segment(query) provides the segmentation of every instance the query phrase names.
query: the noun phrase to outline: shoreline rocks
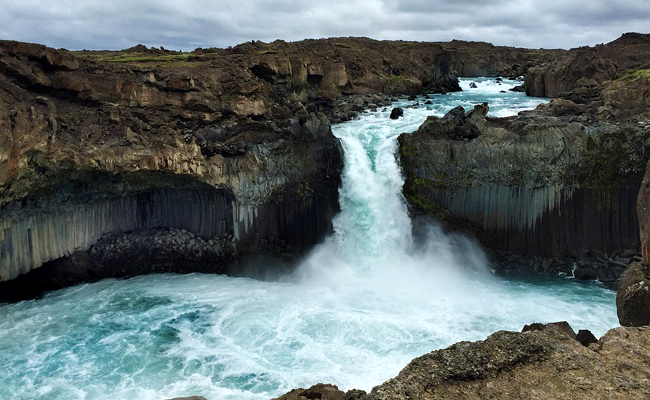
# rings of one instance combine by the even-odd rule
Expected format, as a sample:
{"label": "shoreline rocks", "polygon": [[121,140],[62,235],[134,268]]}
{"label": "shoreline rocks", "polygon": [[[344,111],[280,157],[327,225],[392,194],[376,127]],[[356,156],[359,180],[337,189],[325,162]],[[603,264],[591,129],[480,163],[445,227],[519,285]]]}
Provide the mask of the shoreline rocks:
{"label": "shoreline rocks", "polygon": [[608,254],[597,250],[592,250],[580,252],[576,252],[571,255],[562,257],[529,257],[511,252],[505,252],[492,249],[485,249],[497,274],[541,274],[545,275],[571,277],[581,280],[596,280],[611,285],[615,284],[620,278],[624,271],[632,264],[641,260],[641,255],[635,250],[626,249],[614,251]]}
{"label": "shoreline rocks", "polygon": [[634,327],[650,325],[650,265],[639,262],[634,262],[625,271],[622,275],[618,287],[616,299],[617,310],[619,321],[622,326],[630,326]]}
{"label": "shoreline rocks", "polygon": [[[612,329],[595,342],[583,330],[577,336],[567,322],[529,325],[521,332],[499,331],[482,340],[474,342],[459,342],[447,348],[434,351],[413,360],[395,377],[373,388],[368,394],[354,389],[344,393],[334,386],[320,384],[313,387],[331,395],[331,400],[358,399],[370,400],[391,399],[423,400],[428,399],[497,399],[510,398],[543,399],[584,399],[605,398],[612,399],[647,398],[650,394],[650,385],[647,378],[650,374],[647,359],[650,355],[650,327]],[[317,398],[306,396],[310,390],[296,389],[274,400],[298,400]]]}

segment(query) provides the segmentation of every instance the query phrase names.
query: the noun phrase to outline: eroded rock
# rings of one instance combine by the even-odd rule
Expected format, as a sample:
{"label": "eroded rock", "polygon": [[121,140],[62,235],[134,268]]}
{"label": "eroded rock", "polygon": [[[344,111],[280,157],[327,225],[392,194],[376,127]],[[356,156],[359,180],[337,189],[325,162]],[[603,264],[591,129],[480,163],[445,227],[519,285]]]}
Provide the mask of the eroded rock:
{"label": "eroded rock", "polygon": [[483,341],[457,343],[445,349],[437,350],[413,360],[397,376],[374,388],[360,399],[370,400],[389,399],[419,400],[442,399],[502,399],[506,398],[535,399],[642,399],[650,397],[650,365],[646,362],[650,356],[650,327],[612,329],[597,342],[587,347],[566,334],[565,324],[538,324],[538,328],[521,333],[501,331],[491,335]]}
{"label": "eroded rock", "polygon": [[646,264],[635,262],[630,265],[622,275],[618,285],[616,300],[617,310],[619,321],[622,326],[639,326],[650,325],[650,267]]}

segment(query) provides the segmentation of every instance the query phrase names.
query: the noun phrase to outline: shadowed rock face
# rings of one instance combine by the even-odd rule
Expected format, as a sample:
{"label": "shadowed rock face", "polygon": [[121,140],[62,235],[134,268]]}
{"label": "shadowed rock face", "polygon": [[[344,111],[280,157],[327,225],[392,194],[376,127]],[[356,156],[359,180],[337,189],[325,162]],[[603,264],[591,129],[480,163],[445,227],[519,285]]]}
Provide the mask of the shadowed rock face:
{"label": "shadowed rock face", "polygon": [[[337,197],[342,159],[340,145],[332,134],[327,118],[316,110],[306,110],[302,103],[288,99],[279,103],[269,98],[274,87],[256,78],[250,71],[225,63],[235,75],[216,74],[207,63],[193,70],[183,65],[165,65],[149,68],[131,65],[92,62],[36,45],[0,42],[0,207],[0,282],[21,277],[22,287],[54,288],[82,281],[154,271],[190,272],[198,269],[226,273],[235,257],[259,250],[290,256],[302,252],[322,239],[331,229],[331,218],[338,211]],[[168,246],[174,254],[164,254],[164,246],[151,240],[184,242]],[[3,294],[18,286],[13,282],[0,287]],[[124,244],[119,251],[112,249],[117,242]],[[43,272],[28,274],[44,264]],[[187,231],[182,235],[174,235],[175,229]]]}
{"label": "shadowed rock face", "polygon": [[576,116],[567,111],[579,107],[571,101],[558,99],[531,112],[523,112],[517,117],[498,119],[485,117],[485,104],[459,118],[454,118],[451,112],[443,118],[430,117],[417,131],[399,136],[401,164],[406,178],[404,192],[411,204],[419,210],[449,221],[467,220],[482,232],[491,232],[486,237],[487,245],[531,256],[565,256],[578,251],[596,249],[607,251],[639,247],[637,219],[634,206],[648,149],[646,128],[636,123],[622,123],[618,121],[591,122],[586,111]]}
{"label": "shadowed rock face", "polygon": [[643,326],[650,325],[650,267],[646,264],[636,262],[629,266],[622,275],[618,285],[616,301],[618,318],[621,326]]}

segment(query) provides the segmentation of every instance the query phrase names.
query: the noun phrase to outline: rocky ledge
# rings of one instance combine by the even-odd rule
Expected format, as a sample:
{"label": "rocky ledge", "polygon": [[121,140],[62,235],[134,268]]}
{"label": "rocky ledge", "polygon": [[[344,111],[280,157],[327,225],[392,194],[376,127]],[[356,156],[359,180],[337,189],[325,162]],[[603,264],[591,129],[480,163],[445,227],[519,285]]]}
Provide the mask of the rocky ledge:
{"label": "rocky ledge", "polygon": [[[608,45],[571,50],[550,64],[531,69],[526,78],[526,86],[533,87],[540,69],[562,75],[551,79],[576,84],[549,91],[528,90],[534,94],[556,96],[550,103],[509,118],[487,118],[489,104],[477,105],[472,110],[454,109],[442,118],[429,117],[416,132],[402,134],[399,138],[401,163],[405,177],[404,193],[414,211],[431,215],[446,221],[450,226],[467,230],[478,237],[487,247],[535,270],[570,273],[577,269],[582,275],[614,281],[631,261],[640,259],[640,243],[636,201],[650,153],[650,115],[646,96],[650,83],[644,59],[650,59],[650,35],[626,35]],[[618,66],[601,74],[589,68],[600,64]],[[587,54],[600,61],[585,65],[578,62]],[[576,83],[575,74],[589,77]]]}
{"label": "rocky ledge", "polygon": [[341,391],[335,386],[319,384],[307,389],[296,389],[275,400],[327,399],[334,400],[351,400],[408,399],[412,400],[441,399],[643,399],[650,397],[650,368],[647,361],[650,356],[650,327],[612,329],[598,340],[584,330],[576,334],[566,322],[526,326],[522,333],[499,331],[482,341],[457,343],[445,349],[438,350],[412,360],[397,376],[374,388],[368,393],[359,390]]}

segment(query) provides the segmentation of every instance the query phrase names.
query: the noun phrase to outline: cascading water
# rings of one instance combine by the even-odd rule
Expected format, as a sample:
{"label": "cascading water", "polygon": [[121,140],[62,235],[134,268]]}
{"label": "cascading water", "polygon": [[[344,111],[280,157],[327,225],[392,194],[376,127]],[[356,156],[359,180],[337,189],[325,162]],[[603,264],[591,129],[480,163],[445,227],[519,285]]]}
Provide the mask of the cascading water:
{"label": "cascading water", "polygon": [[515,83],[496,84],[493,79],[477,79],[477,89],[469,89],[470,80],[460,83],[467,91],[435,98],[435,104],[406,108],[404,117],[394,122],[388,118],[388,110],[371,113],[334,128],[345,149],[345,168],[340,196],[342,211],[335,220],[335,234],[311,253],[293,275],[274,282],[210,275],[149,275],[123,281],[107,280],[50,293],[42,299],[0,306],[0,399],[32,398],[53,399],[107,399],[122,398],[159,399],[196,394],[212,399],[268,399],[296,387],[329,381],[346,390],[355,387],[367,390],[398,373],[413,357],[461,340],[478,340],[499,329],[519,330],[526,323],[567,320],[576,328],[590,328],[597,336],[617,325],[613,292],[596,283],[582,283],[560,278],[532,278],[504,280],[492,275],[480,250],[465,237],[444,234],[434,224],[424,228],[423,240],[415,240],[401,193],[402,178],[394,155],[397,134],[415,130],[428,114],[441,115],[455,105],[470,107],[477,102],[489,101],[492,115],[510,115],[522,109],[531,108],[543,100],[527,98],[520,93],[499,93]]}

